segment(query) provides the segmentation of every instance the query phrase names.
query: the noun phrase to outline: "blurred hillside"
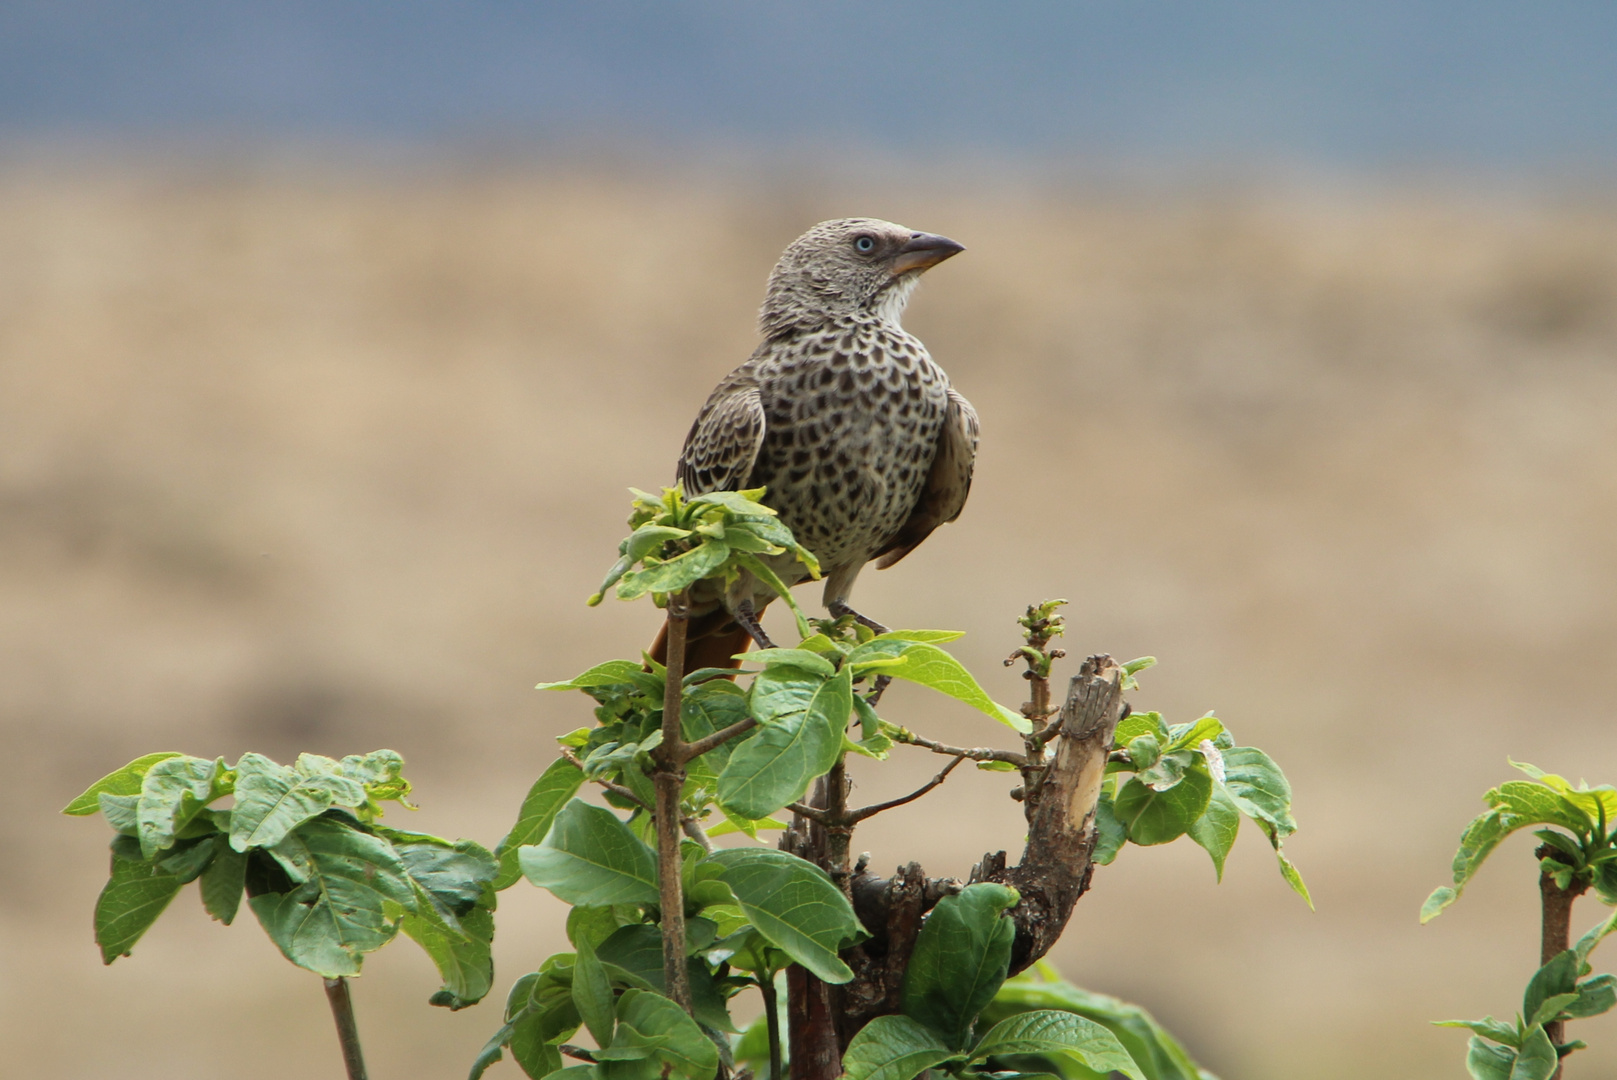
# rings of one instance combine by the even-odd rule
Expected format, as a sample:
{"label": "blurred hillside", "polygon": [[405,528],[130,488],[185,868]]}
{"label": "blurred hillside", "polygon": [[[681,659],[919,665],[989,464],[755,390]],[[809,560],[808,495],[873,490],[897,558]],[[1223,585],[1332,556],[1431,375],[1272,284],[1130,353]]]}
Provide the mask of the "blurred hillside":
{"label": "blurred hillside", "polygon": [[[983,416],[984,444],[968,511],[900,566],[861,579],[860,606],[892,625],[967,628],[960,652],[1005,702],[1023,685],[1001,666],[1023,605],[1051,595],[1071,598],[1068,651],[1160,656],[1134,701],[1184,721],[1210,709],[1287,768],[1303,829],[1287,847],[1315,891],[1316,915],[1288,893],[1258,835],[1242,837],[1220,886],[1198,848],[1132,849],[1098,875],[1054,959],[1076,981],[1148,1004],[1225,1080],[1458,1077],[1465,1039],[1426,1020],[1511,1012],[1537,957],[1531,842],[1511,842],[1456,909],[1424,929],[1415,914],[1508,755],[1596,783],[1617,780],[1617,556],[1617,202],[1566,197],[1210,191],[1137,195],[1029,182],[965,191],[913,183],[786,183],[535,167],[413,173],[85,163],[0,171],[0,735],[12,766],[0,800],[0,1043],[16,1076],[158,1078],[335,1075],[337,1054],[316,980],[284,963],[253,925],[219,929],[187,892],[130,959],[102,969],[88,927],[105,863],[106,827],[54,814],[83,785],[137,754],[401,750],[422,806],[411,826],[495,843],[560,733],[588,720],[580,701],[529,689],[648,643],[657,620],[648,605],[583,606],[623,534],[627,487],[665,483],[689,421],[713,383],[749,353],[763,279],[781,247],[816,219],[868,213],[956,237],[970,250],[929,277],[907,319]],[[355,991],[375,1076],[459,1076],[498,1020],[495,1002],[455,1016],[424,1004],[436,984],[425,960],[404,945],[373,957]],[[958,774],[917,813],[885,815],[855,839],[882,866],[919,856],[933,874],[962,873],[984,850],[1018,847],[1023,830],[1003,776]],[[502,895],[498,993],[560,943],[560,905],[524,885]],[[997,739],[978,716],[899,687],[888,698],[893,718],[952,741]],[[1571,1076],[1617,1075],[1617,1018],[1575,1025],[1594,1048],[1572,1060]],[[867,794],[899,793],[934,771],[933,760],[898,756],[856,774]]]}

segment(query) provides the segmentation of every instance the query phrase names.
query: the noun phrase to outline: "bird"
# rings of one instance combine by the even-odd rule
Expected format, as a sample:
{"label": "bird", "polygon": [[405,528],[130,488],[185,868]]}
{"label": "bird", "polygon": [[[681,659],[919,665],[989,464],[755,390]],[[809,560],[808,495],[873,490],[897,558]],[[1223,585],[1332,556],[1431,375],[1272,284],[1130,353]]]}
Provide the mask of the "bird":
{"label": "bird", "polygon": [[[968,497],[979,437],[978,415],[917,338],[901,327],[901,316],[923,273],[965,249],[954,240],[874,218],[843,218],[817,223],[787,247],[770,273],[759,317],[760,343],[749,359],[720,381],[702,406],[685,440],[675,478],[688,497],[725,490],[767,489],[762,500],[818,559],[825,579],[823,605],[834,618],[850,615],[879,634],[887,628],[849,606],[850,592],[862,568],[873,559],[882,570],[900,561],[941,525],[958,519]],[[685,669],[737,667],[747,646],[772,647],[757,618],[775,593],[746,572],[728,586],[716,581],[699,582],[688,597]],[[809,577],[804,565],[787,555],[767,560],[789,585]],[[667,661],[667,621],[649,652],[659,664]]]}

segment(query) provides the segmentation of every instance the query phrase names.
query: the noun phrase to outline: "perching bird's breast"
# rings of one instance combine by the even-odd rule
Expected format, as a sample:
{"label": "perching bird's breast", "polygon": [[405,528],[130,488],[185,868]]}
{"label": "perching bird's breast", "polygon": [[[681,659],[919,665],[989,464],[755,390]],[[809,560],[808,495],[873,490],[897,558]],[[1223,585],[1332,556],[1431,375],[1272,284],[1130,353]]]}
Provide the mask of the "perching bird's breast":
{"label": "perching bird's breast", "polygon": [[765,433],[748,485],[768,487],[765,500],[826,568],[860,564],[872,557],[897,533],[916,505],[934,456],[947,407],[948,379],[917,340],[899,329],[866,326],[838,327],[792,339],[759,361],[756,372],[765,418]]}

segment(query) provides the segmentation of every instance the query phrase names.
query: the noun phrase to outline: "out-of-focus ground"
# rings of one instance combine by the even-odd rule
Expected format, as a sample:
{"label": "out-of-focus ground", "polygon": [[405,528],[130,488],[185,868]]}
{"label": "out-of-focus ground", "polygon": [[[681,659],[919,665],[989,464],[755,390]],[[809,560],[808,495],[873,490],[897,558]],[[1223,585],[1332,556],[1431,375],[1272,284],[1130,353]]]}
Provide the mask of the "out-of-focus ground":
{"label": "out-of-focus ground", "polygon": [[[1523,194],[1186,192],[1149,194],[1025,183],[945,190],[898,179],[866,186],[517,166],[455,173],[80,164],[0,170],[0,732],[7,768],[0,808],[0,1035],[8,1075],[136,1078],[337,1076],[337,1054],[317,979],[284,963],[254,925],[214,926],[188,890],[128,959],[103,969],[90,938],[90,912],[105,871],[106,826],[54,813],[88,782],[137,754],[401,750],[420,799],[410,826],[497,842],[558,734],[589,720],[581,700],[529,688],[645,645],[656,621],[649,604],[584,606],[623,531],[627,487],[665,483],[689,421],[713,382],[748,355],[763,278],[783,244],[821,217],[871,213],[958,238],[970,250],[928,277],[907,318],[981,414],[985,437],[967,513],[900,566],[860,581],[859,604],[891,625],[967,628],[959,652],[1006,702],[1024,685],[1000,664],[1027,601],[1070,597],[1069,651],[1160,656],[1134,701],[1184,721],[1211,709],[1287,768],[1302,829],[1287,847],[1314,890],[1316,914],[1287,891],[1260,836],[1246,830],[1219,886],[1199,848],[1130,849],[1097,875],[1054,959],[1076,981],[1147,1004],[1227,1080],[1462,1076],[1465,1037],[1426,1020],[1512,1013],[1537,955],[1532,841],[1509,842],[1455,909],[1423,929],[1415,916],[1508,755],[1594,782],[1617,780],[1617,202]],[[424,956],[405,942],[372,957],[355,991],[376,1077],[457,1077],[498,1022],[496,1002],[455,1015],[424,1004],[436,983]],[[935,874],[962,873],[984,850],[1019,847],[1023,827],[1001,774],[957,774],[917,809],[885,815],[855,839],[882,867],[916,856]],[[523,884],[501,897],[498,991],[562,942],[559,903]],[[893,718],[955,742],[1003,738],[984,718],[900,686],[887,698]],[[868,795],[897,794],[934,772],[937,760],[900,753],[857,777]],[[1617,1019],[1573,1025],[1595,1048],[1571,1059],[1569,1077],[1617,1074]],[[1583,900],[1574,923],[1592,926],[1600,905]]]}

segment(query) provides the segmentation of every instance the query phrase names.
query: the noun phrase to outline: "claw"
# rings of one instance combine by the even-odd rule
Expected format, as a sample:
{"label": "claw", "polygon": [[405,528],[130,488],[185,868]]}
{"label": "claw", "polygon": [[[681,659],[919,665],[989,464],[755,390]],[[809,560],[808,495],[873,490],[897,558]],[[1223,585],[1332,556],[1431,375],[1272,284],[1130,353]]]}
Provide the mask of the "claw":
{"label": "claw", "polygon": [[844,602],[838,601],[829,605],[828,610],[834,617],[839,618],[851,615],[859,623],[867,627],[877,634],[883,634],[889,632],[889,628],[860,613]]}
{"label": "claw", "polygon": [[776,647],[763,629],[750,602],[744,600],[737,607],[734,613],[735,620],[745,629],[760,649],[772,649]]}

